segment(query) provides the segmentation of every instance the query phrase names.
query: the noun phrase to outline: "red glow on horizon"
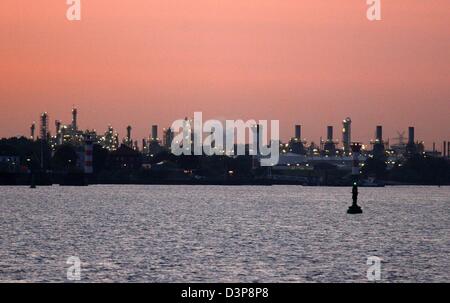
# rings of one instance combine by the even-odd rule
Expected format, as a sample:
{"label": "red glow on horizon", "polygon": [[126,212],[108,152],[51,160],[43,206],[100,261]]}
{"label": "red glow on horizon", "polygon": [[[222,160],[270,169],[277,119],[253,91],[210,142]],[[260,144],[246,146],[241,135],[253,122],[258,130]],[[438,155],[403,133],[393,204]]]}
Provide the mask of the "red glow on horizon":
{"label": "red glow on horizon", "polygon": [[31,122],[37,121],[41,112],[48,111],[52,122],[57,119],[69,124],[72,104],[79,108],[80,127],[94,129],[103,133],[110,123],[124,137],[126,125],[132,124],[136,138],[148,137],[153,123],[165,128],[175,120],[202,110],[206,119],[277,119],[281,121],[281,135],[284,140],[292,136],[294,124],[302,124],[305,138],[318,143],[320,136],[326,137],[326,125],[335,125],[335,137],[340,138],[341,121],[348,116],[353,119],[353,138],[366,142],[374,137],[375,125],[383,125],[386,139],[395,137],[398,130],[407,130],[407,126],[416,126],[418,139],[426,140],[427,146],[449,139],[450,120],[450,1],[444,0],[382,1],[382,22],[369,22],[366,18],[366,1],[354,0],[304,1],[248,0],[244,1],[206,0],[177,1],[171,0],[158,1],[138,0],[127,1],[109,0],[82,1],[82,21],[70,22],[65,19],[66,1],[43,0],[39,1],[3,0],[0,5],[0,136],[28,135]]}

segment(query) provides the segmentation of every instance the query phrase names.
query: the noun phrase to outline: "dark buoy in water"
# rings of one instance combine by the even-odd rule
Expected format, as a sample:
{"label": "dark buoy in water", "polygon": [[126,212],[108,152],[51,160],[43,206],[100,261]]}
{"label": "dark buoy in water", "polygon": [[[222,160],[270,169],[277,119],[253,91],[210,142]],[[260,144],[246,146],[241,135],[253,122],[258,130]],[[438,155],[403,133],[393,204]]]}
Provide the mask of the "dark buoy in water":
{"label": "dark buoy in water", "polygon": [[363,212],[360,206],[357,205],[358,193],[358,180],[360,172],[359,167],[359,156],[361,148],[361,144],[359,143],[353,143],[351,146],[353,158],[353,161],[352,174],[354,182],[353,181],[352,196],[353,203],[352,203],[347,212],[349,214],[362,214]]}
{"label": "dark buoy in water", "polygon": [[363,212],[360,206],[357,205],[358,191],[357,183],[356,182],[353,184],[352,195],[353,203],[349,208],[347,212],[349,214],[360,214]]}

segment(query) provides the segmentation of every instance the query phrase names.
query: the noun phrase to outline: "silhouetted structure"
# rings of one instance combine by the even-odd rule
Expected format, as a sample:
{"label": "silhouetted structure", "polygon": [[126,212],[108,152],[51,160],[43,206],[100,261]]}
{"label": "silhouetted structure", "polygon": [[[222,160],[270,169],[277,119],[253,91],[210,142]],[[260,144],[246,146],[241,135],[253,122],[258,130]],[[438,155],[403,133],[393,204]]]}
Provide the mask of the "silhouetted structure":
{"label": "silhouetted structure", "polygon": [[92,174],[93,172],[93,142],[89,138],[85,140],[84,153],[84,173],[87,174]]}
{"label": "silhouetted structure", "polygon": [[171,128],[170,127],[164,130],[163,139],[163,144],[166,149],[169,150],[171,149],[171,144],[174,138],[174,134]]}
{"label": "silhouetted structure", "polygon": [[158,138],[158,127],[157,125],[153,125],[152,128],[152,132],[151,141],[156,141],[160,140]]}
{"label": "silhouetted structure", "polygon": [[408,137],[408,142],[406,148],[406,152],[408,155],[412,155],[417,153],[417,147],[415,143],[415,131],[414,127],[409,127],[408,132],[409,136]]}
{"label": "silhouetted structure", "polygon": [[48,115],[45,111],[41,116],[40,135],[40,139],[44,141],[48,141],[50,137],[49,129],[47,128],[49,127],[48,120]]}
{"label": "silhouetted structure", "polygon": [[376,159],[380,159],[384,158],[385,149],[384,145],[382,129],[382,126],[377,126],[376,129],[376,138],[373,143],[373,155]]}
{"label": "silhouetted structure", "polygon": [[[142,140],[142,150],[138,148],[137,140],[133,140],[131,134],[131,126],[127,127],[126,135],[120,139],[124,144],[119,148],[119,137],[111,126],[101,135],[94,130],[81,130],[77,122],[77,110],[74,106],[72,110],[72,122],[67,125],[55,120],[56,136],[50,136],[47,112],[40,116],[40,140],[35,141],[35,124],[30,125],[30,138],[13,138],[0,140],[16,147],[20,154],[20,171],[16,173],[19,183],[29,182],[29,175],[35,174],[37,185],[50,183],[53,175],[53,181],[61,179],[61,174],[84,174],[86,165],[90,160],[85,148],[91,141],[94,145],[93,157],[95,170],[90,179],[94,182],[153,182],[164,175],[168,182],[172,182],[173,172],[182,173],[183,179],[190,178],[204,182],[209,182],[208,178],[214,175],[215,181],[224,176],[228,179],[232,176],[236,177],[238,169],[226,169],[227,164],[235,160],[239,162],[244,159],[249,165],[246,170],[238,173],[250,179],[261,177],[276,183],[345,186],[350,185],[349,171],[356,168],[359,174],[359,167],[352,167],[356,160],[365,161],[362,167],[361,182],[356,186],[371,186],[405,184],[450,184],[449,161],[450,144],[443,142],[442,153],[437,151],[434,143],[432,152],[425,150],[423,142],[416,141],[413,127],[409,127],[409,139],[404,141],[403,133],[399,133],[398,144],[389,145],[389,140],[384,140],[381,125],[377,126],[375,139],[371,140],[373,148],[369,150],[365,148],[361,149],[360,158],[352,159],[351,129],[352,122],[350,118],[343,119],[342,140],[342,148],[338,148],[338,141],[333,138],[333,127],[328,125],[326,140],[320,139],[320,147],[312,142],[307,145],[302,136],[302,125],[296,124],[294,135],[287,144],[279,142],[280,150],[279,163],[268,171],[260,168],[259,141],[264,139],[259,135],[264,134],[260,125],[254,124],[250,131],[255,135],[253,149],[255,156],[249,156],[251,147],[249,143],[236,143],[228,149],[235,154],[239,145],[245,146],[246,157],[231,157],[228,151],[222,150],[226,157],[208,157],[204,155],[180,158],[170,153],[172,142],[176,134],[172,129],[165,129],[161,141],[158,137],[158,125],[152,125],[149,136]],[[77,155],[70,159],[77,165],[57,165],[61,146],[71,146]],[[190,127],[184,138],[191,138],[188,144],[193,144],[196,137],[194,132]],[[191,161],[202,163],[201,167],[187,169],[185,164]],[[219,149],[216,136],[211,144],[214,149]],[[357,187],[353,192],[353,197],[358,198]],[[188,119],[185,124],[193,124]],[[203,142],[198,142],[197,147]]]}
{"label": "silhouetted structure", "polygon": [[357,205],[358,193],[358,184],[360,172],[359,165],[359,159],[361,148],[361,144],[359,143],[353,143],[351,147],[352,149],[353,160],[352,175],[353,179],[352,194],[352,198],[353,202],[351,206],[349,208],[347,212],[349,214],[360,214],[363,212],[362,211],[361,207]]}
{"label": "silhouetted structure", "polygon": [[132,148],[124,144],[123,144],[116,150],[111,152],[107,162],[110,169],[137,169],[141,168],[142,161],[140,153]]}
{"label": "silhouetted structure", "polygon": [[343,146],[344,155],[349,155],[351,151],[351,124],[352,122],[350,118],[348,116],[347,118],[343,120],[342,140]]}
{"label": "silhouetted structure", "polygon": [[132,133],[132,128],[131,126],[127,126],[126,130],[126,134],[127,134],[124,140],[123,139],[123,144],[128,146],[129,148],[133,148],[133,141],[131,133]]}
{"label": "silhouetted structure", "polygon": [[295,135],[291,140],[289,144],[289,151],[296,154],[306,154],[306,149],[305,151],[304,143],[302,139],[302,132],[301,125],[296,125],[295,128]]}
{"label": "silhouetted structure", "polygon": [[61,131],[61,121],[59,120],[55,120],[55,124],[56,138],[56,143],[58,144],[62,144]]}
{"label": "silhouetted structure", "polygon": [[77,118],[78,113],[77,108],[73,108],[72,111],[72,129],[75,133],[78,129]]}
{"label": "silhouetted structure", "polygon": [[35,122],[33,122],[30,128],[30,139],[34,141],[35,139],[35,132],[36,126]]}
{"label": "silhouetted structure", "polygon": [[327,129],[327,140],[325,141],[324,148],[325,155],[330,155],[334,156],[336,153],[336,147],[335,143],[333,139],[333,126],[328,126]]}

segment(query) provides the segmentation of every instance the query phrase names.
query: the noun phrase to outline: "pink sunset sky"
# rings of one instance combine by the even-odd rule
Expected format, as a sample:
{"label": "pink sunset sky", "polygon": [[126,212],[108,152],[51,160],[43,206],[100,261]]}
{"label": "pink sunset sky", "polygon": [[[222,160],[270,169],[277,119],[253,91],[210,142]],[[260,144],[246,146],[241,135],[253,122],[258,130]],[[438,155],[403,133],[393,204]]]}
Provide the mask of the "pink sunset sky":
{"label": "pink sunset sky", "polygon": [[429,148],[434,140],[440,148],[442,140],[450,140],[450,0],[382,0],[382,21],[371,22],[366,19],[367,4],[365,0],[136,0],[82,0],[82,21],[71,22],[66,19],[66,0],[1,0],[0,6],[0,137],[28,135],[30,125],[44,110],[49,113],[52,127],[56,118],[69,123],[72,104],[79,108],[79,126],[103,132],[110,123],[123,135],[128,124],[134,126],[133,138],[138,140],[148,136],[152,123],[166,128],[176,119],[192,116],[194,111],[202,111],[205,118],[232,119],[280,119],[282,139],[292,136],[294,124],[302,124],[304,137],[317,143],[320,136],[326,137],[326,125],[335,125],[335,136],[340,139],[341,121],[349,115],[353,121],[353,139],[365,141],[373,138],[376,124],[384,125],[385,138],[392,138],[409,126],[415,126],[417,139],[424,140]]}

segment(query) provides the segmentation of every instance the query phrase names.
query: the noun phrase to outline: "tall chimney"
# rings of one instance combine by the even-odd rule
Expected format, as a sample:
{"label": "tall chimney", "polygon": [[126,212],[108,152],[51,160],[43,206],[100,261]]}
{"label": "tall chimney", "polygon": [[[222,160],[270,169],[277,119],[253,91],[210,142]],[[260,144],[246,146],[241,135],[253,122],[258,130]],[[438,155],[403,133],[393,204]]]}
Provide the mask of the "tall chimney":
{"label": "tall chimney", "polygon": [[378,143],[382,143],[382,139],[383,141],[382,136],[383,138],[382,129],[382,125],[381,127],[380,125],[376,127],[376,139]]}
{"label": "tall chimney", "polygon": [[447,143],[445,140],[443,143],[443,150],[442,154],[444,158],[445,157],[448,156],[447,149]]}
{"label": "tall chimney", "polygon": [[62,144],[61,131],[61,121],[59,120],[55,120],[56,139],[56,143],[58,144]]}
{"label": "tall chimney", "polygon": [[413,145],[415,141],[415,131],[414,127],[409,127],[409,134],[408,143],[409,145]]}
{"label": "tall chimney", "polygon": [[157,141],[158,137],[158,127],[157,125],[153,125],[152,128],[152,141]]}
{"label": "tall chimney", "polygon": [[41,130],[40,128],[41,134],[41,140],[47,140],[48,138],[49,133],[48,130],[48,115],[45,111],[41,116],[41,126],[40,124]]}
{"label": "tall chimney", "polygon": [[327,129],[327,141],[332,142],[333,140],[333,126],[328,126]]}
{"label": "tall chimney", "polygon": [[351,150],[351,124],[352,122],[350,117],[347,117],[347,118],[343,120],[342,139],[345,154],[349,154]]}
{"label": "tall chimney", "polygon": [[30,132],[31,132],[30,136],[31,140],[35,140],[35,132],[36,126],[35,122],[33,122],[30,128]]}
{"label": "tall chimney", "polygon": [[72,129],[76,131],[77,129],[77,110],[78,109],[74,108],[72,110]]}
{"label": "tall chimney", "polygon": [[148,146],[147,141],[144,137],[144,139],[142,139],[142,151],[145,153],[149,152],[148,151]]}
{"label": "tall chimney", "polygon": [[57,136],[60,132],[61,126],[61,121],[57,120],[55,122],[56,132]]}
{"label": "tall chimney", "polygon": [[[253,143],[252,141],[253,146],[256,150],[256,155],[260,156],[260,140],[263,139],[259,137],[261,137],[262,129],[262,125],[258,124],[256,124],[252,126],[253,138]],[[255,145],[257,146],[254,146]]]}
{"label": "tall chimney", "polygon": [[295,128],[295,139],[301,140],[301,125],[296,125]]}
{"label": "tall chimney", "polygon": [[131,131],[132,129],[130,125],[128,125],[127,130],[127,141],[126,139],[128,146],[132,148],[133,146],[133,141],[131,139]]}
{"label": "tall chimney", "polygon": [[89,136],[85,141],[84,150],[84,173],[87,174],[92,174],[93,172],[93,142]]}

